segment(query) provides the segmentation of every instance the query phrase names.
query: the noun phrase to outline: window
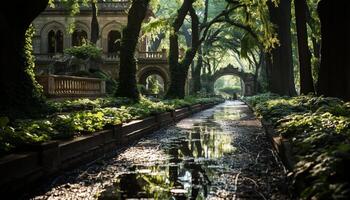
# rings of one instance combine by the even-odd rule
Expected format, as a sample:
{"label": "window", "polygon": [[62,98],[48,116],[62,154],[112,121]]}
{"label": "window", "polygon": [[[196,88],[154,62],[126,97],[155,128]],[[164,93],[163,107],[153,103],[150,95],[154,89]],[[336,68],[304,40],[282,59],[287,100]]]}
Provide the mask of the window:
{"label": "window", "polygon": [[121,42],[120,41],[121,37],[121,33],[119,31],[113,30],[109,32],[108,37],[108,53],[116,53],[120,51]]}
{"label": "window", "polygon": [[48,53],[63,53],[63,35],[62,31],[58,30],[59,31],[50,30],[48,34]]}
{"label": "window", "polygon": [[84,44],[86,42],[87,38],[87,32],[83,30],[75,30],[72,35],[72,46],[80,46]]}

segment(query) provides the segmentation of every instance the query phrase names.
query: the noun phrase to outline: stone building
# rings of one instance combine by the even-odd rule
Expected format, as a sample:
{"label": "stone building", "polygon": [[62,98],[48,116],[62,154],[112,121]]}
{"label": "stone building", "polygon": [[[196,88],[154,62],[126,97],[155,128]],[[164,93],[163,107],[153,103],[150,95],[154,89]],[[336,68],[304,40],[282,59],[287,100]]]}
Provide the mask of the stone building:
{"label": "stone building", "polygon": [[[92,10],[90,6],[81,6],[80,13],[73,18],[69,17],[68,11],[62,4],[56,3],[54,8],[49,7],[36,18],[33,22],[36,32],[33,41],[34,53],[36,57],[37,70],[37,74],[50,73],[50,67],[55,66],[60,64],[67,68],[68,61],[64,59],[63,52],[64,49],[81,45],[83,40],[90,40],[91,30]],[[127,14],[126,12],[129,7],[129,0],[118,0],[111,2],[99,1],[97,4],[98,10],[99,38],[96,45],[103,49],[102,62],[97,66],[103,71],[118,79],[119,60],[118,53],[122,29],[127,23]],[[150,42],[146,39],[142,39],[139,43],[138,51],[136,53],[138,61],[137,79],[139,83],[144,84],[148,76],[155,74],[160,76],[163,80],[164,84],[164,88],[167,88],[170,80],[169,68],[167,58],[167,51],[164,49],[157,51],[150,51]],[[68,26],[72,20],[74,20],[75,28],[73,33],[68,33]]]}

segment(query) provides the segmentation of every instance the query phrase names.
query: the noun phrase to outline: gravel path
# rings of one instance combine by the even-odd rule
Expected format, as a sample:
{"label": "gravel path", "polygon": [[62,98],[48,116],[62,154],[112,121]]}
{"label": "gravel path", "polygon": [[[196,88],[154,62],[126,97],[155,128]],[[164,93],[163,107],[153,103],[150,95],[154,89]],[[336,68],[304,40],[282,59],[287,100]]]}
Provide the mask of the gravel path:
{"label": "gravel path", "polygon": [[44,184],[31,194],[24,195],[22,199],[116,199],[252,199],[287,199],[286,172],[267,139],[259,121],[254,116],[245,104],[238,101],[229,101],[213,108],[199,113],[181,121],[174,125],[156,132],[123,149],[110,153],[109,158],[104,158],[75,170],[67,172]]}

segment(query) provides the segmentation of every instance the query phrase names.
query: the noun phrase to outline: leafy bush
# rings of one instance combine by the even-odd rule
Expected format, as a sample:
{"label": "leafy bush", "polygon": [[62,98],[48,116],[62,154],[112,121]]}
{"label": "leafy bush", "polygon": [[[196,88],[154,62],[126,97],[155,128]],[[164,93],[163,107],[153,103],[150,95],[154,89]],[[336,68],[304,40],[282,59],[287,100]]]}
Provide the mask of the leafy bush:
{"label": "leafy bush", "polygon": [[277,133],[290,140],[292,144],[292,152],[296,163],[293,170],[290,175],[293,181],[294,188],[300,199],[347,199],[350,195],[350,183],[346,171],[350,166],[350,104],[335,98],[308,96],[301,96],[292,98],[282,97],[271,94],[264,94],[244,99],[251,105],[259,116],[272,122],[276,129]]}
{"label": "leafy bush", "polygon": [[101,58],[102,53],[102,49],[97,47],[94,45],[90,43],[86,43],[80,46],[75,46],[64,50],[64,53],[69,55],[74,56],[81,59],[86,59],[90,58],[96,60],[100,60]]}
{"label": "leafy bush", "polygon": [[82,110],[89,110],[98,108],[109,107],[118,107],[122,105],[128,104],[132,101],[126,98],[116,98],[108,97],[106,98],[98,98],[94,100],[93,100],[86,98],[73,100],[57,101],[48,102],[49,105],[52,113],[57,112],[66,112]]}
{"label": "leafy bush", "polygon": [[15,149],[15,147],[21,147],[27,144],[32,144],[39,143],[47,141],[51,139],[51,135],[58,133],[52,128],[52,123],[48,120],[26,120],[16,121],[15,126],[10,126],[8,118],[4,117],[0,117],[0,156]]}
{"label": "leafy bush", "polygon": [[0,117],[0,156],[7,152],[11,151],[14,147],[14,146],[12,143],[12,139],[15,135],[14,128],[9,126],[8,127],[9,119],[6,117]]}
{"label": "leafy bush", "polygon": [[0,117],[0,155],[9,152],[17,147],[30,144],[41,143],[53,139],[64,139],[71,138],[78,135],[92,133],[103,129],[111,125],[116,125],[162,112],[174,110],[178,105],[190,105],[198,103],[216,102],[223,101],[218,98],[199,98],[189,97],[183,100],[159,101],[155,102],[142,97],[139,103],[135,104],[130,104],[130,100],[123,98],[100,98],[93,100],[87,99],[67,100],[60,102],[50,102],[51,111],[51,115],[45,119],[33,120],[18,120],[11,122],[6,117]]}

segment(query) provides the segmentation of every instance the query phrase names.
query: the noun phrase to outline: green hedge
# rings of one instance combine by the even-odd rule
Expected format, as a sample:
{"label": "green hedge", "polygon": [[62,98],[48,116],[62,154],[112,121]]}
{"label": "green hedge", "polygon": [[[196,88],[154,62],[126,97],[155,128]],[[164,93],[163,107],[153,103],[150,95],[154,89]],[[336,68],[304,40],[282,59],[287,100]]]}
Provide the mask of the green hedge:
{"label": "green hedge", "polygon": [[350,167],[350,103],[336,98],[331,98],[311,96],[300,96],[291,98],[287,97],[282,97],[272,94],[264,94],[243,99],[253,107],[257,115],[271,122],[274,126],[277,134],[279,134],[290,141],[292,145],[292,152],[296,163],[293,170],[289,175],[292,181],[293,190],[297,197],[301,199],[348,199],[350,195],[349,177],[347,171]]}
{"label": "green hedge", "polygon": [[5,117],[0,117],[0,155],[6,154],[24,145],[29,144],[41,143],[53,139],[65,139],[84,134],[92,133],[103,129],[111,125],[116,125],[136,119],[143,118],[158,113],[175,110],[177,108],[198,103],[221,102],[221,98],[199,98],[189,97],[183,100],[173,100],[154,102],[142,97],[138,104],[130,104],[131,101],[124,99],[102,98],[94,100],[84,99],[71,101],[55,102],[50,102],[52,114],[45,119],[18,120],[11,122]]}

